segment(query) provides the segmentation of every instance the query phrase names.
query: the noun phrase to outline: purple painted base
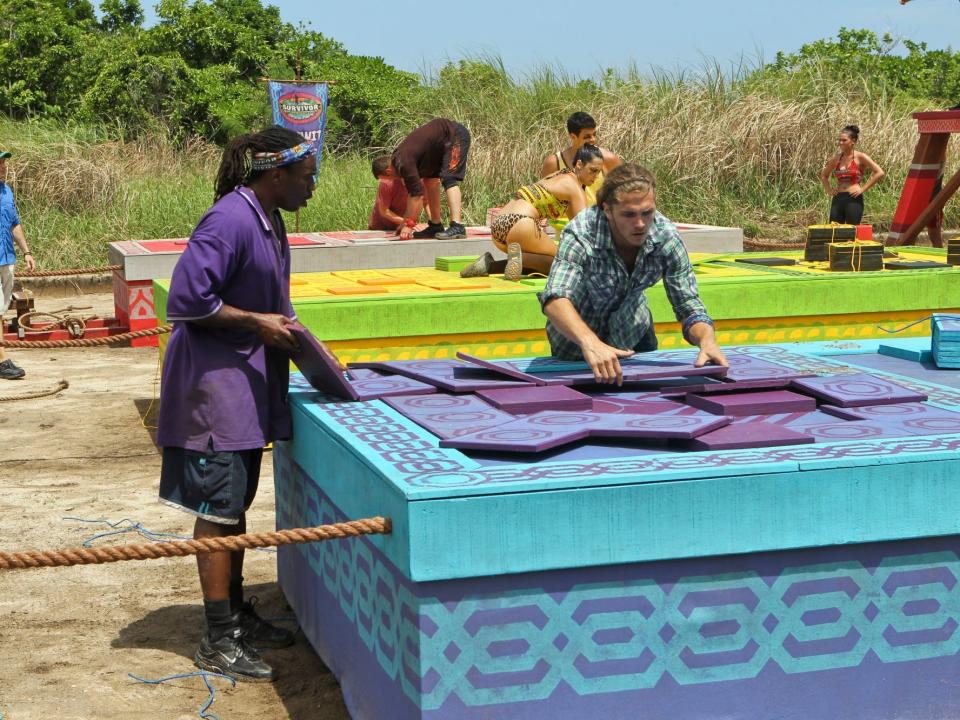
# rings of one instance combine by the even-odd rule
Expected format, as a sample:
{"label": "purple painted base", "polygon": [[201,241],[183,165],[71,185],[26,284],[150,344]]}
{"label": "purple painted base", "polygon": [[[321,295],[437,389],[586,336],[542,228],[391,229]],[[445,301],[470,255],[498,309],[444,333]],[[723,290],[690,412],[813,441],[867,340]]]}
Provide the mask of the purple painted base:
{"label": "purple painted base", "polygon": [[[353,719],[438,720],[630,718],[848,720],[954,718],[960,702],[960,657],[957,653],[958,613],[953,597],[960,577],[959,536],[881,543],[541,572],[428,583],[411,582],[366,538],[280,548],[278,559],[280,583],[307,637],[339,680]],[[277,488],[279,527],[343,520],[343,514],[316,488],[301,494],[309,480],[283,460]]]}

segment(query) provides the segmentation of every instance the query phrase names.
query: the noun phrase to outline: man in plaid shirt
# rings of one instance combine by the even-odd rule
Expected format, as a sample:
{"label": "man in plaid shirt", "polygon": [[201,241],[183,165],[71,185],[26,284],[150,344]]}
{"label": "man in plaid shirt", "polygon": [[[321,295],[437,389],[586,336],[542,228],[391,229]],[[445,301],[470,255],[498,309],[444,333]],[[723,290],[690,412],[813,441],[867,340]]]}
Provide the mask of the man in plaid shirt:
{"label": "man in plaid shirt", "polygon": [[726,366],[728,362],[716,341],[713,323],[699,297],[693,269],[675,226],[656,210],[655,178],[647,169],[635,164],[624,164],[611,171],[598,194],[598,204],[579,213],[566,227],[540,302],[548,320],[546,328],[554,357],[586,360],[598,382],[622,384],[622,371],[618,359],[657,349],[657,340],[644,291],[661,280],[687,341],[701,349],[694,364],[701,367],[709,362]]}

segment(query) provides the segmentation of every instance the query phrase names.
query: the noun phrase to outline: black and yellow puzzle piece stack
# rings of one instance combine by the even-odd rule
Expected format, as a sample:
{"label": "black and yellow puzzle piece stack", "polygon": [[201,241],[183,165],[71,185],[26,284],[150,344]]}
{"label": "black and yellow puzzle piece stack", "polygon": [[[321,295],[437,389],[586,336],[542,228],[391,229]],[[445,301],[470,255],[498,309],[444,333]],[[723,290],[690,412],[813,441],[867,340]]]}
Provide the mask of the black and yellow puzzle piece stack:
{"label": "black and yellow puzzle piece stack", "polygon": [[947,255],[947,263],[951,265],[960,265],[960,238],[952,238],[946,241]]}
{"label": "black and yellow puzzle piece stack", "polygon": [[829,259],[828,252],[828,245],[835,242],[852,241],[856,239],[856,225],[834,224],[808,226],[804,254],[804,260],[810,262],[826,261]]}
{"label": "black and yellow puzzle piece stack", "polygon": [[884,247],[882,243],[869,241],[852,241],[848,242],[834,242],[827,245],[829,267],[831,271],[845,271],[850,272],[883,270],[883,263]]}

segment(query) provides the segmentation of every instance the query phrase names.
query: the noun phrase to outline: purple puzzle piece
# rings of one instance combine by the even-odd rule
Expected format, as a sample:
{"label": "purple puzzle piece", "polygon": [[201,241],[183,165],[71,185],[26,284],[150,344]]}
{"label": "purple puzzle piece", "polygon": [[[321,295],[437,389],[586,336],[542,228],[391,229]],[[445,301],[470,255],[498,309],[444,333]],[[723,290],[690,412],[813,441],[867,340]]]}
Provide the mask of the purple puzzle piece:
{"label": "purple puzzle piece", "polygon": [[587,438],[689,439],[730,423],[731,419],[701,413],[689,416],[621,415],[567,412],[541,412],[495,427],[441,441],[441,447],[504,452],[540,452]]}
{"label": "purple puzzle piece", "polygon": [[727,381],[739,381],[758,380],[776,378],[780,379],[810,377],[813,373],[805,372],[800,372],[791,368],[745,354],[739,353],[732,353],[727,356],[729,367],[726,377]]}
{"label": "purple puzzle piece", "polygon": [[294,322],[286,327],[296,339],[299,346],[299,350],[291,355],[293,361],[315,389],[347,400],[358,400],[357,394],[345,378],[339,362],[302,324]]}
{"label": "purple puzzle piece", "polygon": [[815,437],[783,426],[761,422],[749,422],[729,425],[697,437],[689,442],[689,448],[696,450],[724,450],[806,444],[815,442]]}
{"label": "purple puzzle piece", "polygon": [[[711,365],[700,367],[689,365],[670,363],[629,364],[623,363],[622,367],[624,384],[680,377],[704,376],[722,377],[727,373],[727,368]],[[592,371],[574,371],[572,372],[555,372],[542,376],[550,380],[563,380],[573,385],[597,384]]]}
{"label": "purple puzzle piece", "polygon": [[736,416],[761,415],[781,413],[810,412],[816,410],[816,401],[811,397],[785,390],[770,390],[766,391],[725,394],[716,394],[709,396],[688,393],[685,400],[687,404],[714,414]]}
{"label": "purple puzzle piece", "polygon": [[825,405],[820,408],[823,412],[851,421],[865,420],[899,426],[912,435],[931,435],[960,433],[960,413],[955,412],[923,403],[905,403],[901,404],[877,405],[852,408],[843,408]]}
{"label": "purple puzzle piece", "polygon": [[800,391],[812,395],[829,404],[842,407],[859,407],[872,405],[917,402],[926,400],[928,396],[910,390],[887,379],[867,374],[848,374],[850,375],[827,376],[799,379],[794,381],[790,386]]}
{"label": "purple puzzle piece", "polygon": [[435,386],[445,391],[461,393],[490,388],[523,387],[531,385],[526,382],[505,379],[500,375],[488,370],[471,366],[456,360],[424,360],[420,361],[396,361],[351,363],[350,368],[373,369],[406,376]]}
{"label": "purple puzzle piece", "polygon": [[571,388],[560,385],[546,386],[535,385],[527,387],[484,390],[479,390],[475,393],[495,407],[513,414],[533,414],[541,411],[552,410],[583,411],[593,409],[593,401],[590,397]]}
{"label": "purple puzzle piece", "polygon": [[817,442],[829,442],[878,439],[910,436],[912,434],[899,424],[873,421],[869,420],[853,421],[843,420],[818,410],[787,421],[784,426],[801,433],[812,435]]}
{"label": "purple puzzle piece", "polygon": [[514,420],[510,422],[462,436],[441,440],[440,446],[451,448],[511,452],[540,452],[564,445],[587,437],[586,425],[593,420],[586,414],[562,413],[545,412]]}
{"label": "purple puzzle piece", "polygon": [[438,393],[434,395],[394,397],[383,399],[386,403],[411,420],[442,439],[447,439],[470,434],[490,428],[502,426],[515,420],[514,416],[492,407],[481,399],[471,395],[451,395]]}
{"label": "purple puzzle piece", "polygon": [[598,413],[623,414],[663,415],[670,414],[699,414],[703,412],[686,404],[668,399],[656,392],[633,393],[628,391],[619,393],[597,393],[593,395],[593,410]]}
{"label": "purple puzzle piece", "polygon": [[359,400],[365,401],[397,396],[420,395],[432,394],[437,392],[437,387],[400,375],[388,375],[372,370],[360,369],[351,372],[352,378],[349,382]]}
{"label": "purple puzzle piece", "polygon": [[456,356],[464,361],[498,374],[505,375],[508,377],[537,385],[547,385],[549,382],[540,377],[523,372],[516,368],[512,363],[505,361],[499,363],[486,360],[458,351]]}
{"label": "purple puzzle piece", "polygon": [[592,425],[589,429],[589,436],[593,438],[679,439],[690,439],[730,424],[731,418],[712,415],[704,413],[687,415],[616,415],[606,414],[602,423]]}
{"label": "purple puzzle piece", "polygon": [[787,388],[792,381],[792,376],[782,378],[766,378],[751,380],[720,382],[686,386],[672,386],[662,389],[661,396],[669,398],[683,398],[687,393],[706,394],[743,392],[750,390],[770,390]]}

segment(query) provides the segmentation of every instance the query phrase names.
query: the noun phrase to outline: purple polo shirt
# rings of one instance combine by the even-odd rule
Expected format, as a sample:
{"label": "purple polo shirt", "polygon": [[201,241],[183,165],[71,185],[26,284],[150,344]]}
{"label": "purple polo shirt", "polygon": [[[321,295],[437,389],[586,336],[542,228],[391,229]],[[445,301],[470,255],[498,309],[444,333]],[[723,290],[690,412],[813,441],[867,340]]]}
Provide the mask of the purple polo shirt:
{"label": "purple polo shirt", "polygon": [[282,220],[277,212],[278,238],[252,190],[241,187],[220,199],[202,216],[173,272],[167,306],[167,320],[175,324],[165,351],[157,441],[159,446],[205,451],[210,438],[216,451],[234,451],[261,448],[271,441],[290,437],[291,424],[287,398],[289,378],[289,357],[285,352],[266,346],[255,333],[225,328],[204,327],[191,321],[214,316],[224,303],[251,312],[295,315],[289,298],[290,252]]}

